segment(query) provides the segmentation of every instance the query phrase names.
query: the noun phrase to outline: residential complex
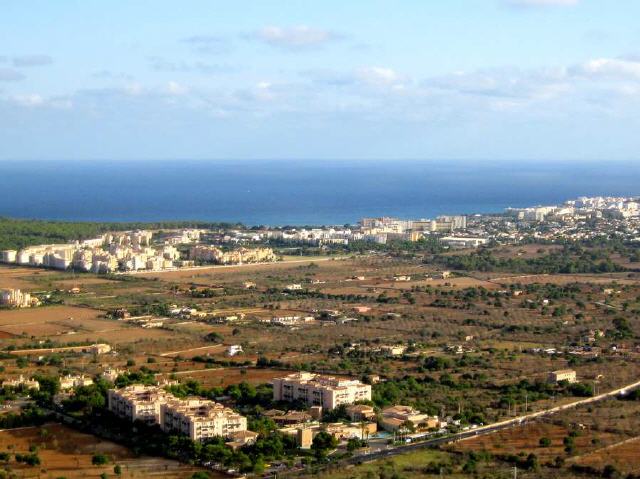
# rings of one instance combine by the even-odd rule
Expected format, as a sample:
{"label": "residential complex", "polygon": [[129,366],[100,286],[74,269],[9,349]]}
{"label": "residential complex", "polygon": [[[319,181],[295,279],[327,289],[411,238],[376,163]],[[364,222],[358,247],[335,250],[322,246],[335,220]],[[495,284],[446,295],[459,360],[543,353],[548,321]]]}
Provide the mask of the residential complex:
{"label": "residential complex", "polygon": [[201,441],[216,436],[231,438],[237,433],[247,431],[247,421],[245,417],[222,405],[212,401],[195,398],[179,399],[157,386],[133,385],[120,389],[111,389],[108,393],[108,409],[115,414],[130,421],[141,420],[150,424],[158,424],[165,432],[177,432],[187,435],[194,441]]}
{"label": "residential complex", "polygon": [[277,259],[271,248],[256,248],[252,249],[242,248],[230,251],[224,251],[216,246],[204,245],[200,245],[191,247],[189,256],[194,261],[207,262],[219,264],[238,264],[249,263],[272,262]]}
{"label": "residential complex", "polygon": [[0,251],[0,262],[30,266],[38,266],[61,270],[72,269],[85,272],[102,273],[170,270],[194,266],[193,260],[223,264],[234,264],[275,261],[277,258],[271,248],[259,248],[251,249],[243,248],[224,251],[215,246],[203,245],[192,248],[191,259],[183,259],[180,252],[175,245],[192,243],[200,239],[201,230],[186,229],[160,236],[154,241],[154,232],[141,230],[113,233],[109,233],[97,238],[79,241],[67,244],[55,244],[31,246],[19,250],[8,250]]}
{"label": "residential complex", "polygon": [[301,401],[310,406],[320,406],[327,410],[331,410],[343,404],[352,404],[356,402],[371,399],[371,386],[357,380],[327,376],[311,373],[301,372],[273,379],[273,396],[275,401]]}
{"label": "residential complex", "polygon": [[161,419],[161,405],[168,401],[171,395],[164,390],[155,386],[137,385],[133,385],[118,390],[112,389],[108,391],[108,409],[116,415],[128,420],[133,421],[139,420],[151,424],[155,423],[159,424]]}
{"label": "residential complex", "polygon": [[247,430],[247,421],[245,417],[218,403],[208,400],[191,398],[187,399],[171,399],[161,405],[160,410],[160,424],[165,432],[178,432],[188,436],[195,441],[202,441],[214,437],[230,437],[235,433]]}

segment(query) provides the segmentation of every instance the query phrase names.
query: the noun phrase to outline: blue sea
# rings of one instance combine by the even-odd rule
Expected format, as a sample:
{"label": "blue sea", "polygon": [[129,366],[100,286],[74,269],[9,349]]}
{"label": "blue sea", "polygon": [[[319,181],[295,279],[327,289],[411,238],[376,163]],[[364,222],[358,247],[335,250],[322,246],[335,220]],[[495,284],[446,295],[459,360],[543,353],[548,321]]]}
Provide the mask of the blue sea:
{"label": "blue sea", "polygon": [[430,218],[442,214],[482,213],[499,212],[505,208],[557,203],[583,195],[640,195],[640,162],[516,161],[284,161],[185,161],[44,161],[0,161],[0,216],[47,219],[99,221],[148,221],[173,220],[239,221],[249,225],[309,225],[354,223],[361,217],[386,215],[404,218]]}

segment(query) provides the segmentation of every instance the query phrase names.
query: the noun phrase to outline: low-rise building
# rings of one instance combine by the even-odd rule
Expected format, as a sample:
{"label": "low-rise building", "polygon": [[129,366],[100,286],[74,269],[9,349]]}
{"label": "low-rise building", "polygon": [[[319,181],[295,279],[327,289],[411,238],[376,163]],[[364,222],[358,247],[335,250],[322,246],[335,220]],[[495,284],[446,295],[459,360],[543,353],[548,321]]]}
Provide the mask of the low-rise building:
{"label": "low-rise building", "polygon": [[562,381],[566,381],[570,383],[574,383],[577,382],[577,378],[576,371],[571,369],[566,369],[562,370],[559,370],[549,373],[548,378],[548,383],[556,384]]}
{"label": "low-rise building", "polygon": [[11,380],[6,380],[2,382],[2,388],[22,388],[39,390],[39,383],[34,379],[29,379],[25,378],[20,374],[19,378]]}
{"label": "low-rise building", "polygon": [[380,351],[389,356],[402,356],[406,350],[406,346],[402,345],[384,345],[380,347]]}
{"label": "low-rise building", "polygon": [[369,421],[375,418],[376,414],[373,406],[359,404],[357,405],[351,405],[346,408],[346,411],[352,422],[365,421]]}
{"label": "low-rise building", "polygon": [[405,427],[409,426],[416,431],[424,431],[438,426],[439,422],[437,417],[424,414],[410,406],[396,405],[382,410],[381,415],[380,424],[382,428],[390,432],[397,431]]}
{"label": "low-rise building", "polygon": [[93,380],[89,377],[82,375],[68,375],[60,378],[60,390],[65,391],[65,390],[74,389],[80,387],[88,386],[93,384]]}
{"label": "low-rise building", "polygon": [[116,368],[108,368],[102,372],[100,377],[111,382],[115,382],[115,381],[118,377],[118,376],[122,375],[126,373],[126,372],[127,371]]}
{"label": "low-rise building", "polygon": [[243,353],[243,349],[241,345],[230,345],[227,349],[227,355],[230,356],[234,356]]}
{"label": "low-rise building", "polygon": [[273,379],[273,387],[274,401],[293,401],[300,400],[311,406],[321,406],[327,410],[331,410],[343,404],[351,404],[364,400],[371,400],[371,386],[363,383],[358,380],[321,375],[305,372],[301,372]]}
{"label": "low-rise building", "polygon": [[474,237],[460,237],[448,236],[440,239],[441,243],[452,248],[476,248],[489,242],[486,238]]}

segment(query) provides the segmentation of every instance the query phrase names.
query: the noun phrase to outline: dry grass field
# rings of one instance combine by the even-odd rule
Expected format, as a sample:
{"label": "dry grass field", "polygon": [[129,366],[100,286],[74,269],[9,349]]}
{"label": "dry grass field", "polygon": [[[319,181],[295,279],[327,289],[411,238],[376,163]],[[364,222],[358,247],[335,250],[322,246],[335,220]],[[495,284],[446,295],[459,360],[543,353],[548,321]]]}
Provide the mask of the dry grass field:
{"label": "dry grass field", "polygon": [[16,288],[28,291],[39,286],[37,281],[45,279],[55,273],[50,271],[38,268],[33,268],[19,267],[4,265],[0,265],[0,288]]}
{"label": "dry grass field", "polygon": [[[569,428],[547,423],[533,423],[515,428],[496,432],[492,434],[461,441],[450,447],[451,450],[460,451],[486,451],[495,455],[502,455],[535,454],[542,463],[551,462],[557,457],[569,458],[562,440],[570,434]],[[605,432],[583,430],[574,440],[577,453],[582,454],[595,450],[608,444],[613,444],[619,440],[621,436]],[[552,443],[544,448],[540,443],[541,438],[548,438]]]}
{"label": "dry grass field", "polygon": [[640,472],[640,437],[634,437],[609,446],[604,447],[592,452],[582,455],[571,462],[586,466],[590,466],[595,468],[601,470],[608,465],[612,465],[618,470],[626,474],[632,473],[636,474]]}
{"label": "dry grass field", "polygon": [[[197,469],[182,464],[178,462],[160,458],[136,457],[127,449],[114,443],[100,439],[88,434],[84,434],[59,424],[49,424],[38,428],[33,427],[0,431],[0,449],[13,455],[17,453],[27,454],[30,447],[36,447],[41,462],[41,466],[31,467],[19,464],[12,458],[9,463],[10,468],[17,478],[54,478],[65,477],[69,479],[92,478],[99,478],[102,473],[106,473],[113,478],[113,468],[117,463],[123,469],[120,477],[133,478],[161,477],[172,479],[181,479],[190,477]],[[92,461],[93,454],[104,454],[110,458],[110,464],[102,466],[93,466]]]}
{"label": "dry grass field", "polygon": [[87,330],[92,331],[106,327],[106,321],[97,320],[104,312],[86,308],[63,306],[47,306],[34,308],[7,310],[0,310],[0,330],[12,334],[24,334],[41,338],[69,333],[70,331]]}
{"label": "dry grass field", "polygon": [[217,369],[205,369],[184,374],[178,373],[176,376],[180,378],[184,377],[197,380],[207,387],[212,387],[217,386],[224,387],[233,384],[237,384],[244,381],[255,385],[270,382],[273,378],[285,375],[289,372],[280,370],[268,369],[244,368],[219,368]]}

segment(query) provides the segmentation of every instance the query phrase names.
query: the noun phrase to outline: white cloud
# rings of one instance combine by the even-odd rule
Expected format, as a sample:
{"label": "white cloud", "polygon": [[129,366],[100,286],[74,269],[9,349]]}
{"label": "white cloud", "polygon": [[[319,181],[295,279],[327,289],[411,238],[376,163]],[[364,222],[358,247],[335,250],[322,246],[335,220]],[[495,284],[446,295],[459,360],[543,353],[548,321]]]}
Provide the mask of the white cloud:
{"label": "white cloud", "polygon": [[188,88],[174,81],[169,81],[167,85],[167,91],[170,95],[177,96],[186,95],[184,94],[188,93]]}
{"label": "white cloud", "polygon": [[13,69],[7,68],[0,68],[0,82],[11,82],[20,81],[25,79],[25,75],[18,71]]}
{"label": "white cloud", "polygon": [[290,27],[268,26],[263,28],[256,34],[257,38],[266,43],[275,46],[295,49],[302,48],[315,47],[326,43],[339,37],[338,35],[329,31],[310,27],[305,25],[301,25]]}
{"label": "white cloud", "polygon": [[360,70],[360,74],[364,79],[375,82],[392,83],[398,80],[399,76],[395,71],[389,68],[379,67],[368,67]]}
{"label": "white cloud", "polygon": [[73,106],[70,99],[62,97],[56,97],[46,98],[39,94],[35,93],[23,94],[11,96],[10,101],[17,105],[28,108],[38,108],[47,107],[59,109],[69,109]]}
{"label": "white cloud", "polygon": [[536,7],[559,6],[575,6],[579,4],[580,0],[506,0],[507,4],[512,6],[529,7]]}
{"label": "white cloud", "polygon": [[633,79],[640,80],[640,61],[629,60],[625,59],[598,58],[586,62],[572,69],[572,72],[578,75],[593,77],[599,77],[616,80]]}
{"label": "white cloud", "polygon": [[124,87],[124,91],[127,95],[134,96],[139,96],[146,92],[145,91],[144,87],[139,83],[134,82],[129,84]]}
{"label": "white cloud", "polygon": [[40,106],[44,104],[44,99],[41,95],[37,94],[25,94],[23,95],[16,95],[12,97],[15,102],[23,106],[34,107]]}
{"label": "white cloud", "polygon": [[220,54],[229,52],[231,49],[231,44],[228,38],[217,35],[195,35],[183,39],[182,41],[190,46],[195,52],[203,54]]}
{"label": "white cloud", "polygon": [[51,57],[47,55],[39,54],[33,55],[25,55],[13,57],[12,61],[15,67],[25,67],[42,66],[51,64],[53,61]]}

